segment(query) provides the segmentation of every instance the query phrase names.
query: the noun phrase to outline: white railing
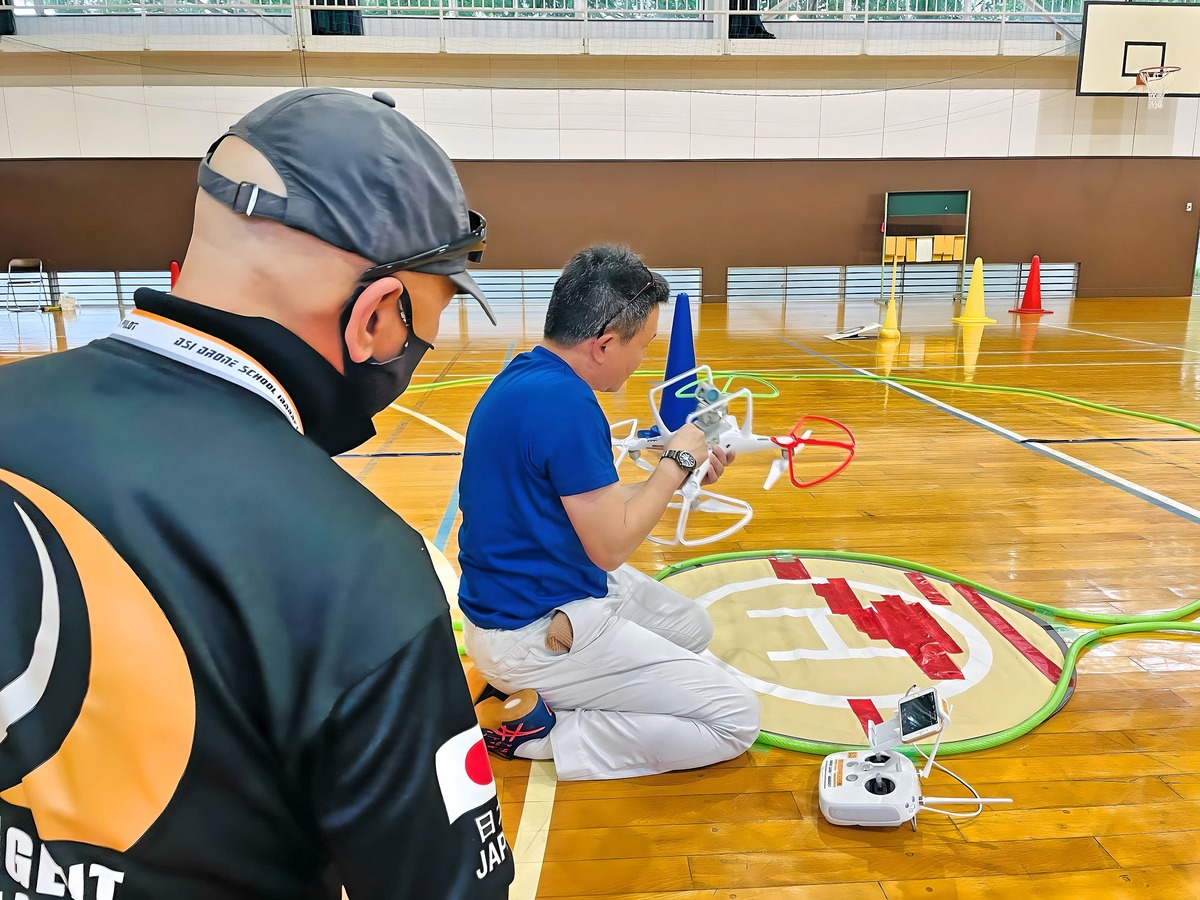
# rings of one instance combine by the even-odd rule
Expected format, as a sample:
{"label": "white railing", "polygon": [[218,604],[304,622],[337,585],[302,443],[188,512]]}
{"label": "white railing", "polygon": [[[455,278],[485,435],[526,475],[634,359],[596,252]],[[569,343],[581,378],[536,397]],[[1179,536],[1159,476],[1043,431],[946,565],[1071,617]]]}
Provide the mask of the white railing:
{"label": "white railing", "polygon": [[[498,41],[523,45],[507,52],[618,52],[605,41],[643,42],[643,52],[837,54],[897,53],[912,54],[1029,52],[1038,43],[1072,53],[1081,14],[1078,0],[759,0],[760,11],[738,10],[745,0],[298,0],[294,3],[257,0],[0,0],[0,8],[12,3],[16,34],[0,41],[52,47],[84,36],[117,49],[140,40],[145,49],[177,49],[181,41],[200,36],[237,38],[237,49],[307,47],[347,51],[505,52],[490,45]],[[729,40],[730,28],[743,17],[760,16],[779,42]]]}
{"label": "white railing", "polygon": [[[729,268],[726,274],[727,297],[730,302],[766,301],[879,300],[881,272],[890,278],[890,268],[877,265]],[[42,285],[29,284],[27,275],[9,291],[4,273],[0,270],[0,302],[25,311],[36,311],[50,299],[71,298],[78,307],[133,307],[133,294],[139,286],[168,291],[170,275],[164,271],[48,272]],[[472,273],[495,307],[526,302],[547,302],[560,270],[538,269],[511,270],[473,269]],[[958,265],[906,265],[898,276],[898,297],[950,299],[958,292]],[[1028,275],[1029,262],[987,264],[984,273],[988,296],[1019,299]],[[1048,299],[1074,297],[1078,280],[1079,262],[1041,263],[1042,296]],[[697,268],[654,268],[668,280],[671,294],[687,293],[694,302],[703,297],[702,271]]]}
{"label": "white railing", "polygon": [[[11,6],[16,16],[125,15],[272,15],[290,17],[296,8],[333,8],[358,12],[365,16],[427,16],[516,18],[575,17],[634,19],[676,15],[684,18],[711,11],[702,0],[330,0],[292,3],[285,0],[250,2],[241,0],[46,0],[4,0],[0,9]],[[1081,20],[1081,0],[1050,0],[1022,3],[1011,0],[870,0],[781,0],[773,3],[768,0],[754,13],[776,19],[858,21],[885,20],[1016,21],[1041,19],[1049,15],[1077,25]]]}
{"label": "white railing", "polygon": [[77,306],[132,306],[134,292],[142,286],[166,291],[169,287],[170,275],[164,271],[98,271],[46,272],[38,283],[36,274],[15,276],[13,285],[9,286],[7,276],[0,270],[0,297],[10,309],[35,310],[50,301],[58,301],[64,296],[70,297]]}
{"label": "white railing", "polygon": [[[35,312],[48,303],[67,297],[76,307],[113,307],[132,308],[134,294],[141,286],[167,292],[170,285],[170,275],[167,271],[47,272],[38,284],[36,274],[15,276],[13,286],[9,286],[4,272],[0,269],[0,303],[10,311]],[[472,269],[472,274],[488,296],[490,305],[497,308],[527,302],[547,302],[561,270],[537,269],[510,270]],[[672,294],[686,293],[695,301],[701,298],[702,274],[699,268],[654,268],[667,279]],[[472,300],[468,308],[473,310],[476,306]]]}
{"label": "white railing", "polygon": [[[890,266],[864,265],[860,266],[829,266],[730,268],[727,274],[727,296],[731,303],[757,300],[791,302],[840,300],[879,300],[881,275],[890,283]],[[897,296],[908,299],[951,299],[960,293],[958,263],[921,265],[909,263],[897,273]],[[983,269],[987,296],[1019,300],[1029,273],[1029,262],[1015,263],[987,263]],[[1058,263],[1048,262],[1040,264],[1042,296],[1047,299],[1074,298],[1078,281],[1079,262]],[[971,272],[968,268],[964,289],[969,286]]]}

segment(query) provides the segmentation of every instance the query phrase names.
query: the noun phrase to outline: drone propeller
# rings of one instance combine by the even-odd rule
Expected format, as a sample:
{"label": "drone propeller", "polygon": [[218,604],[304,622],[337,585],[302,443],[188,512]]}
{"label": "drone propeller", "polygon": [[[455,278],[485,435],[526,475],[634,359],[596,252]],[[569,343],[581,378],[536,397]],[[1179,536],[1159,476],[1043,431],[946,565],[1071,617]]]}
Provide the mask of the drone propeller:
{"label": "drone propeller", "polygon": [[631,455],[636,462],[640,454],[639,451],[629,449],[636,443],[637,419],[629,419],[610,424],[610,434],[615,435],[618,429],[628,425],[629,429],[628,434],[622,438],[613,437],[613,445],[620,449],[614,463],[614,468],[618,469],[623,461]]}
{"label": "drone propeller", "polygon": [[782,455],[773,461],[770,467],[763,486],[764,490],[769,490],[777,482],[779,478],[788,468],[788,460],[786,455]]}
{"label": "drone propeller", "polygon": [[631,451],[629,455],[639,467],[649,472],[654,472],[656,467],[655,464],[643,459],[642,458],[640,449],[639,450]]}
{"label": "drone propeller", "polygon": [[697,511],[714,514],[739,515],[744,513],[744,509],[726,502],[711,499],[699,502],[695,508]]}

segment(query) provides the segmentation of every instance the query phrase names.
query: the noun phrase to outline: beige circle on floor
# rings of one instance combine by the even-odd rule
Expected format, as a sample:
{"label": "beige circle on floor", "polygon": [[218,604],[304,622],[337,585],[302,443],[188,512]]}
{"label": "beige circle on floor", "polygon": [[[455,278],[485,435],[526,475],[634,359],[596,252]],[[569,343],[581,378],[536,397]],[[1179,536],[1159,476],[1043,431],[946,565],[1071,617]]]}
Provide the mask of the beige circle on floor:
{"label": "beige circle on floor", "polygon": [[945,740],[958,741],[993,734],[1019,724],[1046,703],[1060,675],[1066,647],[1050,626],[1019,609],[958,584],[879,564],[782,556],[718,561],[674,573],[664,583],[705,605],[714,622],[714,638],[707,652],[760,695],[765,732],[816,742],[860,745],[866,742],[866,722],[891,718],[901,697],[912,687],[934,687],[954,708]]}

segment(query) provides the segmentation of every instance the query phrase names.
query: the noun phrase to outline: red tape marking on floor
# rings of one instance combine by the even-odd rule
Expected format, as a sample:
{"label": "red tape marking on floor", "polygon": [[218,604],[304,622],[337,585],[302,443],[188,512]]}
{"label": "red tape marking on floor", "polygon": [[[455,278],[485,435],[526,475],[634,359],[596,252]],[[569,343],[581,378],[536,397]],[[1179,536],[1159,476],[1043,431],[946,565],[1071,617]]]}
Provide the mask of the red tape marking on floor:
{"label": "red tape marking on floor", "polygon": [[870,607],[864,607],[844,578],[834,578],[823,584],[813,584],[813,590],[826,601],[828,608],[834,613],[848,616],[858,631],[875,640],[887,640],[886,635],[876,611]]}
{"label": "red tape marking on floor", "polygon": [[874,640],[886,641],[890,645],[907,653],[925,675],[935,680],[961,680],[964,676],[949,654],[963,652],[958,645],[925,608],[915,603],[909,604],[897,595],[887,595],[865,607],[844,578],[833,578],[826,583],[813,585],[813,591],[823,598],[831,612],[847,616],[859,632]]}
{"label": "red tape marking on floor", "polygon": [[1016,649],[1040,672],[1052,682],[1057,683],[1062,674],[1062,668],[1031,643],[988,603],[986,599],[973,588],[955,583],[954,587],[986,621]]}
{"label": "red tape marking on floor", "polygon": [[963,653],[963,650],[932,614],[919,605],[906,603],[902,598],[896,595],[883,595],[882,600],[907,617],[904,623],[911,640],[919,646],[929,643],[935,644],[947,654]]}
{"label": "red tape marking on floor", "polygon": [[781,560],[771,556],[769,560],[777,578],[788,580],[810,580],[811,576],[800,560]]}
{"label": "red tape marking on floor", "polygon": [[924,597],[932,603],[946,606],[950,605],[950,600],[940,593],[921,573],[911,572],[905,572],[907,578],[920,592]]}
{"label": "red tape marking on floor", "polygon": [[884,595],[880,601],[874,604],[874,609],[882,624],[888,641],[895,647],[904,650],[927,677],[939,681],[964,679],[962,672],[950,657],[950,653],[962,653],[961,649],[933,618],[925,608],[916,604],[908,604],[898,595]]}
{"label": "red tape marking on floor", "polygon": [[847,701],[851,709],[857,717],[865,735],[869,734],[868,727],[869,723],[882,724],[883,718],[875,704],[871,699],[847,699]]}

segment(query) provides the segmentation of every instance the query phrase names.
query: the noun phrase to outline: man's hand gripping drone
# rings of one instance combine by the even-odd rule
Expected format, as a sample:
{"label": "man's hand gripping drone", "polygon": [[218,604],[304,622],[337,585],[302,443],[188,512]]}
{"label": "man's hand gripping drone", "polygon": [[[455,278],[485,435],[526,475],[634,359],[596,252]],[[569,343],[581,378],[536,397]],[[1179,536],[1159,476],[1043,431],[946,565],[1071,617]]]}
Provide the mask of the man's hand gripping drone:
{"label": "man's hand gripping drone", "polygon": [[[628,457],[643,469],[654,471],[654,464],[640,457],[644,450],[663,451],[674,433],[663,421],[660,408],[663,391],[672,389],[681,394],[694,392],[697,407],[685,420],[703,430],[710,449],[719,446],[740,455],[760,451],[775,452],[779,457],[772,462],[764,483],[764,489],[771,489],[786,469],[793,486],[802,489],[812,488],[836,476],[851,462],[855,452],[855,438],[844,425],[826,417],[803,415],[786,435],[764,436],[753,433],[753,396],[747,387],[727,394],[717,388],[710,366],[700,366],[686,371],[652,387],[648,396],[655,423],[654,429],[638,433],[636,418],[612,424],[614,447],[618,450],[617,467]],[[716,493],[702,486],[711,466],[705,459],[677,492],[678,499],[668,506],[680,510],[673,540],[649,536],[656,544],[698,546],[724,539],[744,527],[752,519],[753,507],[744,500]],[[795,466],[796,457],[807,445],[835,448],[846,454],[836,466],[819,477],[805,481],[798,476]],[[740,516],[735,523],[716,534],[696,539],[687,538],[687,525],[692,512]],[[845,439],[827,440],[812,437],[813,425],[829,426],[845,435]],[[729,406],[738,401],[745,401],[744,419],[740,427]],[[626,425],[629,432],[623,437],[616,436]]]}

